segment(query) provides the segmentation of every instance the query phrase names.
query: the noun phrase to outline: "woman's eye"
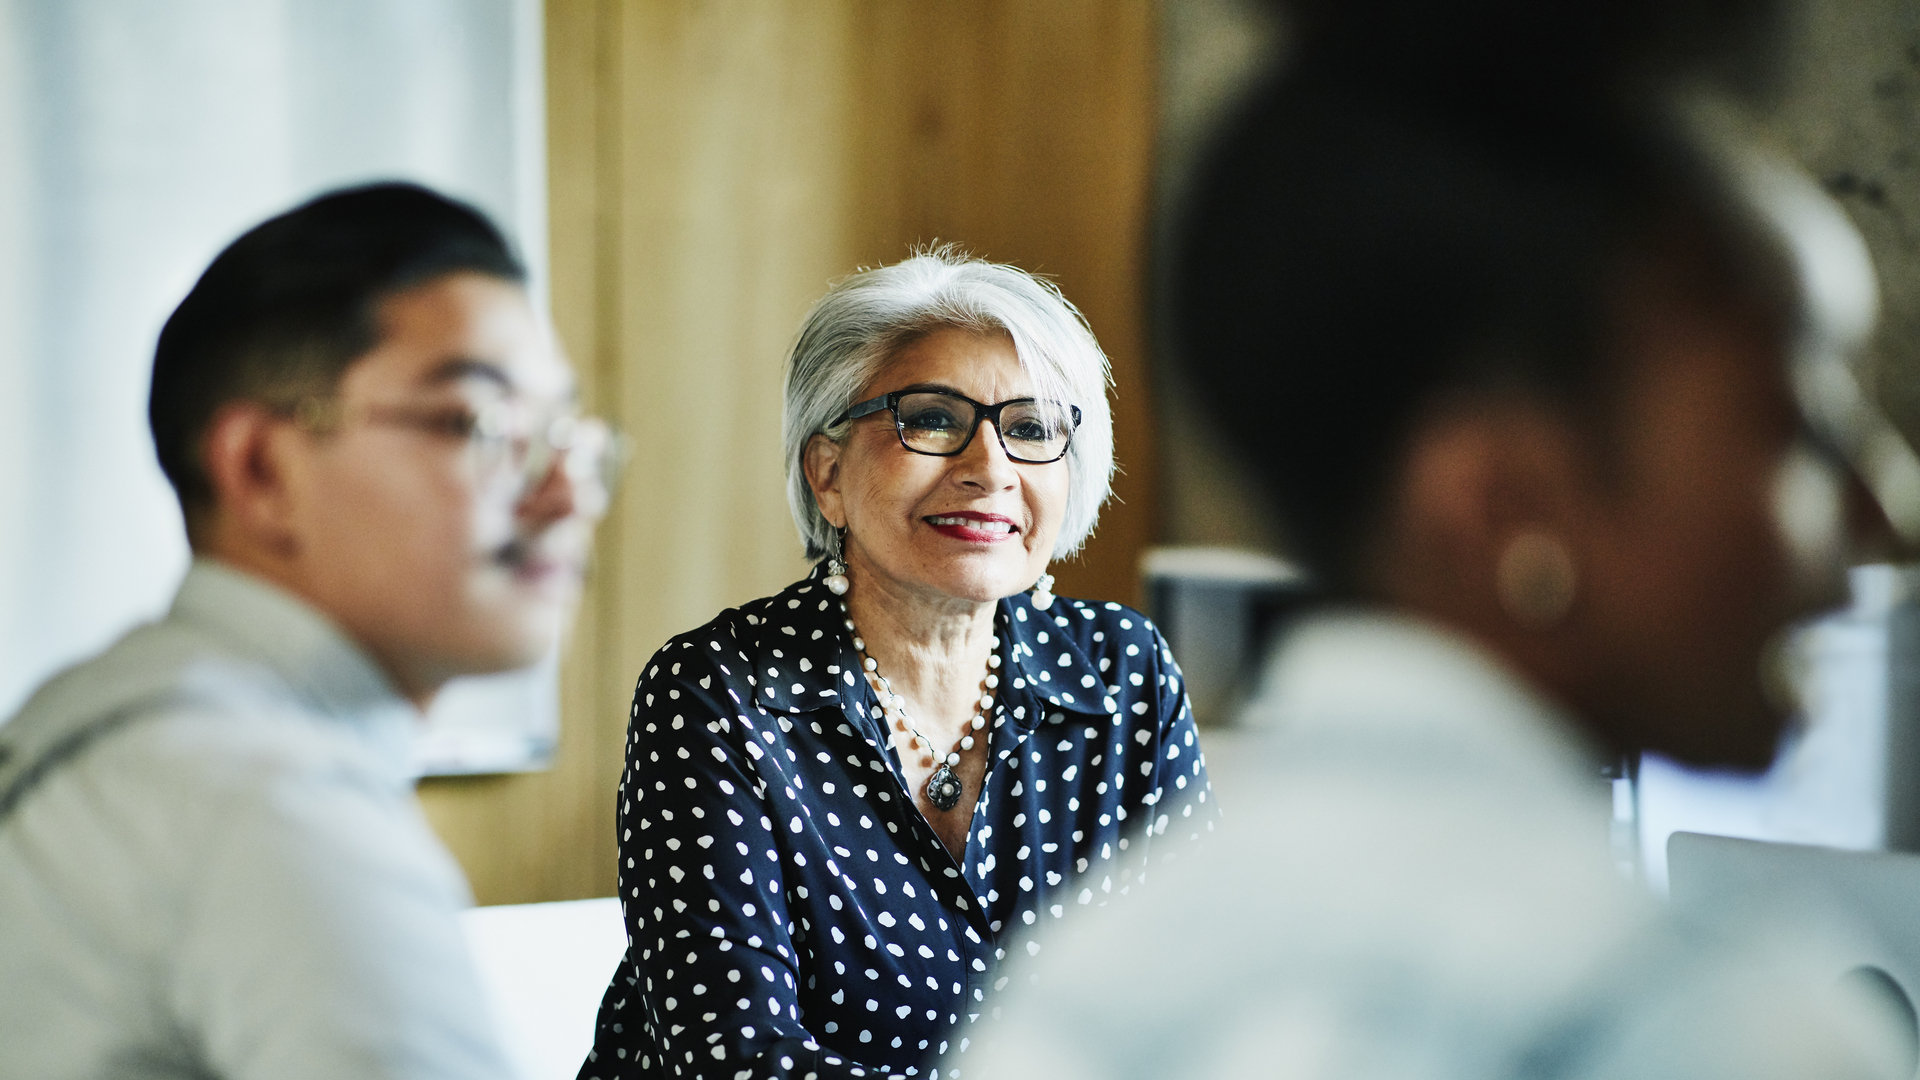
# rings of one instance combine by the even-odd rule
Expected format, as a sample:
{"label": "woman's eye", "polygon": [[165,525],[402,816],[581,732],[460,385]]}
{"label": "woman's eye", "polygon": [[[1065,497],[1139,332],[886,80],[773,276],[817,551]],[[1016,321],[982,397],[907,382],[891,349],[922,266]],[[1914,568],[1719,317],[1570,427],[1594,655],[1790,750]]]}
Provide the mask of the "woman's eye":
{"label": "woman's eye", "polygon": [[953,429],[959,426],[958,419],[948,412],[936,409],[915,412],[902,417],[902,423],[907,427],[919,430],[939,431]]}
{"label": "woman's eye", "polygon": [[1051,437],[1051,432],[1047,426],[1036,419],[1027,419],[1010,424],[1006,434],[1008,438],[1024,441],[1045,441]]}

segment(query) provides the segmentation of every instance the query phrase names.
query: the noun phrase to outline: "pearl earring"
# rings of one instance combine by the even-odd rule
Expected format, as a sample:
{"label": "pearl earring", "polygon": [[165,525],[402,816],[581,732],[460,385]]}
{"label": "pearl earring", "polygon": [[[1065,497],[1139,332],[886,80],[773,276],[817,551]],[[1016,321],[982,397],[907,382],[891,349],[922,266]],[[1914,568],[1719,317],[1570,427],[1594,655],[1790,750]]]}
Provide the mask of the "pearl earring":
{"label": "pearl earring", "polygon": [[827,575],[822,582],[826,588],[836,596],[845,596],[851,586],[842,557],[844,549],[844,528],[833,530],[834,550],[830,555],[827,567]]}
{"label": "pearl earring", "polygon": [[1496,588],[1501,605],[1515,622],[1529,630],[1545,630],[1560,622],[1570,612],[1577,590],[1578,574],[1570,551],[1558,538],[1542,532],[1529,530],[1518,534],[1502,552],[1496,567]]}
{"label": "pearl earring", "polygon": [[1035,607],[1043,610],[1049,608],[1055,599],[1053,592],[1054,578],[1050,573],[1043,573],[1037,580],[1031,591],[1031,601]]}

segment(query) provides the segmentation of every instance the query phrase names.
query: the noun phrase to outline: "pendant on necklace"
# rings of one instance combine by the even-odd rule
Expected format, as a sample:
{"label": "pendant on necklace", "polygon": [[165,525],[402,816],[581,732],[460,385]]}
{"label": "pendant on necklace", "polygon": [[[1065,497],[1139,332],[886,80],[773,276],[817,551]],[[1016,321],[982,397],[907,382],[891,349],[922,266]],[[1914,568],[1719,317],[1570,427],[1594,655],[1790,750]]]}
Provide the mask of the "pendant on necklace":
{"label": "pendant on necklace", "polygon": [[930,802],[940,811],[949,811],[958,805],[963,789],[962,781],[949,765],[942,763],[934,772],[926,785],[925,792]]}

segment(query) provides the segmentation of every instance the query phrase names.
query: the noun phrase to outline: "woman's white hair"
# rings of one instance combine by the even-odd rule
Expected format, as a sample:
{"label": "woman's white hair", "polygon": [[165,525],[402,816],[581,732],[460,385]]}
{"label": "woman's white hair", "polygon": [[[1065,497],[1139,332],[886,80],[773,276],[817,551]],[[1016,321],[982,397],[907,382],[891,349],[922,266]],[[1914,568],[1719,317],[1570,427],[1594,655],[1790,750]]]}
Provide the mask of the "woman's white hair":
{"label": "woman's white hair", "polygon": [[1108,402],[1109,364],[1081,313],[1054,285],[1017,268],[972,257],[950,245],[922,251],[897,264],[858,272],[832,286],[807,314],[790,353],[785,377],[783,429],[789,503],[809,559],[820,559],[834,549],[833,529],[820,512],[803,470],[804,449],[815,433],[843,442],[849,424],[830,424],[855,403],[855,397],[904,345],[932,331],[950,327],[1008,334],[1038,398],[1063,401],[1080,407],[1082,418],[1064,462],[1069,471],[1069,492],[1052,557],[1073,555],[1093,532],[1101,507],[1110,495],[1113,464],[1112,420]]}

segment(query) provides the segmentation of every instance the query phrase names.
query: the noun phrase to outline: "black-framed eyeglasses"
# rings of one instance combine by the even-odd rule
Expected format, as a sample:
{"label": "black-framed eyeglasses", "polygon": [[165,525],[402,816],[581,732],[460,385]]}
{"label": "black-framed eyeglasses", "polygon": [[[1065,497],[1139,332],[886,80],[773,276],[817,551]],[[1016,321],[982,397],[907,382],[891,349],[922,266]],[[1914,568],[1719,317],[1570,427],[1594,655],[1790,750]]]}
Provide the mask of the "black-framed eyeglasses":
{"label": "black-framed eyeglasses", "polygon": [[968,447],[983,420],[991,420],[1004,451],[1012,461],[1030,464],[1050,463],[1064,458],[1082,415],[1079,408],[1068,403],[1020,397],[989,406],[951,391],[896,391],[855,404],[831,423],[836,425],[886,410],[891,411],[902,446],[912,452],[933,456],[955,456]]}

